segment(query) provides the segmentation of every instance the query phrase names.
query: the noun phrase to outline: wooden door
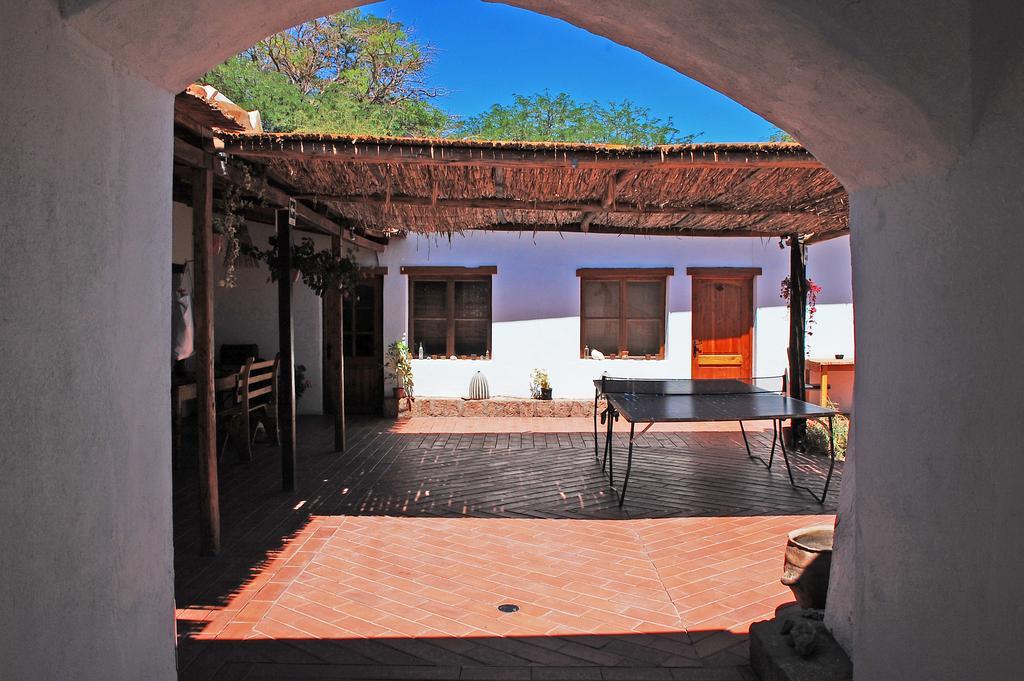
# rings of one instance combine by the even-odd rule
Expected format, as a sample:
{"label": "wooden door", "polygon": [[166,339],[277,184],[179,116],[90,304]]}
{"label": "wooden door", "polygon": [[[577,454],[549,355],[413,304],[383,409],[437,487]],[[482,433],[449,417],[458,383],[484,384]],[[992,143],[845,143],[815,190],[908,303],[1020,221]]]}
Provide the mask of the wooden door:
{"label": "wooden door", "polygon": [[691,345],[692,377],[700,379],[729,378],[747,379],[753,376],[753,328],[754,312],[753,291],[754,277],[760,273],[760,268],[691,268],[687,271],[692,277],[692,341]]}
{"label": "wooden door", "polygon": [[[343,304],[344,326],[343,348],[344,358],[345,409],[347,413],[377,415],[381,414],[383,403],[383,366],[384,362],[382,301],[383,277],[379,275],[365,276],[357,288],[355,296],[345,300]],[[325,381],[325,402],[329,407],[335,401],[330,381]],[[330,358],[325,358],[325,371],[330,372]]]}

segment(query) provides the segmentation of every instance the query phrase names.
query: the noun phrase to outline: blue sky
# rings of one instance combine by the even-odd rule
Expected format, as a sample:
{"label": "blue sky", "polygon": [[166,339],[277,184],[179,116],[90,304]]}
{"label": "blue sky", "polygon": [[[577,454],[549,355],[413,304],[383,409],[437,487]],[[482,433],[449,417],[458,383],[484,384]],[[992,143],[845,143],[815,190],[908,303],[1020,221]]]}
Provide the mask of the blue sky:
{"label": "blue sky", "polygon": [[566,91],[578,99],[607,101],[627,98],[650,109],[655,116],[670,117],[682,134],[702,132],[698,142],[765,141],[776,127],[725,96],[637,52],[553,18],[502,5],[471,0],[388,0],[363,7],[363,11],[392,18],[414,28],[414,38],[432,45],[438,50],[429,74],[431,82],[452,92],[437,103],[449,112],[464,118],[478,113],[496,102],[508,103],[514,94],[530,94],[548,89],[553,93]]}

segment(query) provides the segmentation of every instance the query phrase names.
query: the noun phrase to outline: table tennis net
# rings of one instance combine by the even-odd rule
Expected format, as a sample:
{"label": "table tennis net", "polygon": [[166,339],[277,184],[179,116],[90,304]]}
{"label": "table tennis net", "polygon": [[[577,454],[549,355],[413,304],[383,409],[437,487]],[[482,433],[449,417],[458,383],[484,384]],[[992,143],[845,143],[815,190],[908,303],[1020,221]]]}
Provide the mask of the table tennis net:
{"label": "table tennis net", "polygon": [[784,393],[785,382],[783,376],[759,377],[744,379],[664,379],[642,378],[621,378],[604,376],[601,380],[601,392],[605,394],[622,394],[627,393],[657,395],[720,395],[735,394]]}

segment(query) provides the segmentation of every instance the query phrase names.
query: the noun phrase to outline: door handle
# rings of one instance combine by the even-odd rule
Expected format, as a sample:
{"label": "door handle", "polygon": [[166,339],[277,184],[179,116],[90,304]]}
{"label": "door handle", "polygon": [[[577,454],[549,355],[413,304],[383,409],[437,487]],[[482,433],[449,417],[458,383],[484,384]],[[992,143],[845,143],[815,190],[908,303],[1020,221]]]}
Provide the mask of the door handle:
{"label": "door handle", "polygon": [[699,340],[694,339],[692,349],[692,355],[695,359],[701,350],[701,345]]}

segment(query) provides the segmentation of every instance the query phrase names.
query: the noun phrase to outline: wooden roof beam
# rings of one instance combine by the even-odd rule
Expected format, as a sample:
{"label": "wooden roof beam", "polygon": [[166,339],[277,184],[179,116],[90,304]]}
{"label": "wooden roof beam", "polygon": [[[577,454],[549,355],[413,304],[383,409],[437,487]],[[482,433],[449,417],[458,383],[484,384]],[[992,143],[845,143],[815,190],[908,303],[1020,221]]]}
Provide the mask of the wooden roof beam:
{"label": "wooden roof beam", "polygon": [[[604,234],[650,236],[657,237],[667,236],[682,237],[751,237],[774,238],[791,234],[792,230],[791,225],[783,230],[759,230],[750,225],[743,225],[728,229],[692,228],[653,228],[617,227],[605,225],[591,225],[588,233]],[[584,233],[579,223],[548,224],[526,224],[504,223],[472,228],[464,231],[540,232]],[[836,237],[845,232],[835,233]],[[825,240],[824,235],[817,240]]]}
{"label": "wooden roof beam", "polygon": [[223,151],[244,158],[272,158],[278,160],[323,161],[376,164],[384,163],[500,167],[555,167],[627,169],[656,168],[715,168],[738,167],[823,169],[823,165],[808,152],[789,150],[741,150],[659,149],[618,151],[614,149],[587,151],[552,148],[536,149],[518,149],[501,146],[487,147],[448,145],[436,145],[341,141],[310,139],[290,139],[268,135],[230,136],[223,137]]}
{"label": "wooden roof beam", "polygon": [[384,206],[388,205],[433,208],[575,212],[607,212],[627,214],[666,215],[717,215],[726,214],[738,216],[813,215],[813,213],[781,209],[753,210],[738,210],[727,207],[705,206],[687,206],[683,207],[625,204],[606,207],[606,202],[580,201],[536,201],[501,198],[447,198],[400,195],[396,196],[364,195],[354,194],[350,195],[301,195],[296,198],[341,203]]}

